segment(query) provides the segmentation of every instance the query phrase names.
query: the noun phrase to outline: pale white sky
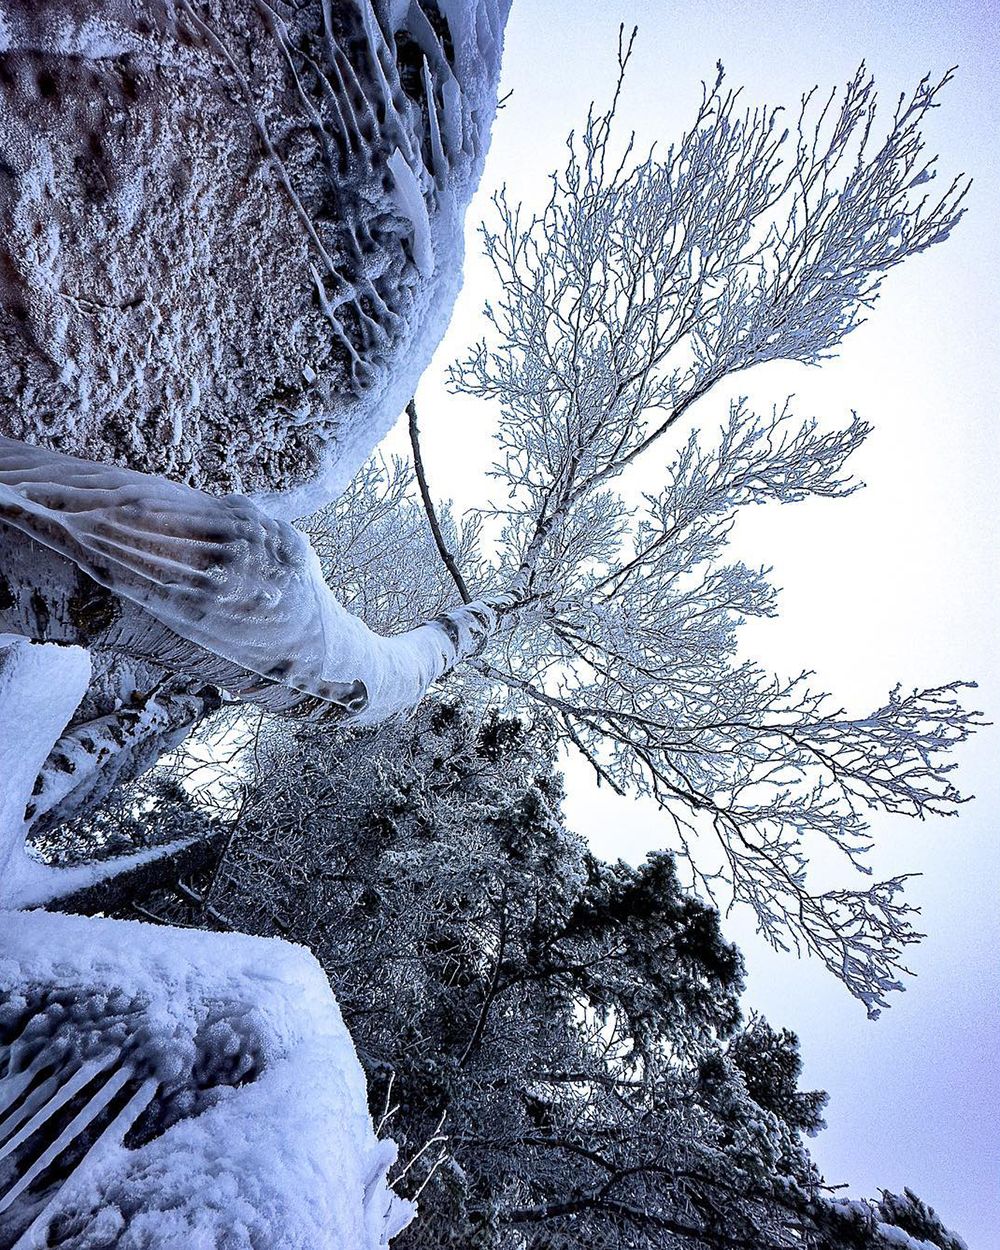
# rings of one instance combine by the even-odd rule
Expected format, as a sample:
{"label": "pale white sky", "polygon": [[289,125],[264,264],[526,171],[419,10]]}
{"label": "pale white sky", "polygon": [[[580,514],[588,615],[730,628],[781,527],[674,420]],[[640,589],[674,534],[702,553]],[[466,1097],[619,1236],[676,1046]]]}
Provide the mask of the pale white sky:
{"label": "pale white sky", "polygon": [[[491,449],[488,418],[477,404],[444,394],[443,367],[483,331],[479,313],[488,280],[471,229],[488,211],[487,193],[505,181],[512,196],[538,206],[568,128],[580,125],[592,96],[605,101],[613,83],[617,24],[639,24],[640,36],[621,115],[642,141],[675,137],[693,112],[701,81],[721,58],[733,84],[745,84],[748,102],[796,105],[803,88],[844,82],[863,58],[874,72],[888,106],[925,71],[960,66],[928,133],[944,174],[966,170],[976,178],[967,216],[951,240],[890,275],[872,319],[847,340],[838,359],[817,370],[775,364],[734,380],[728,395],[746,394],[764,411],[794,392],[797,414],[842,423],[854,407],[877,427],[855,466],[869,488],[849,499],[758,511],[737,530],[738,553],[752,563],[773,564],[782,616],[746,629],[746,652],[783,673],[808,668],[854,712],[878,705],[896,680],[913,687],[969,676],[980,681],[975,704],[1000,720],[1000,665],[996,643],[1000,458],[997,435],[1000,257],[998,26],[996,9],[971,3],[857,2],[656,3],[637,0],[515,0],[508,30],[503,88],[514,94],[497,121],[482,193],[471,209],[467,283],[445,342],[420,388],[421,423],[432,489],[462,507],[482,503]],[[813,1143],[815,1156],[831,1182],[850,1181],[858,1193],[912,1186],[977,1250],[1000,1244],[998,913],[1000,784],[996,764],[997,730],[985,730],[960,759],[959,783],[979,797],[956,820],[924,823],[877,818],[876,873],[923,872],[911,890],[928,936],[909,962],[918,976],[876,1024],[818,964],[772,954],[755,936],[747,917],[731,916],[726,931],[743,946],[750,972],[746,1002],[801,1035],[806,1085],[829,1090],[828,1130]],[[595,792],[584,770],[572,766],[569,820],[603,856],[636,859],[669,841],[665,823],[648,807]],[[692,419],[714,429],[726,415],[727,393],[704,399]]]}

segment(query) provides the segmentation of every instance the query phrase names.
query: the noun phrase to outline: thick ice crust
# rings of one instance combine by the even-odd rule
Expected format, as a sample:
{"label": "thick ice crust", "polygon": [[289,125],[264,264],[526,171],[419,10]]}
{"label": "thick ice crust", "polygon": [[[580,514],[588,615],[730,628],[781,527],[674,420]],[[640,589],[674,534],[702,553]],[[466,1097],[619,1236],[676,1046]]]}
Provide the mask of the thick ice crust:
{"label": "thick ice crust", "polygon": [[[367,1108],[364,1076],[323,972],[306,950],[273,940],[184,931],[133,923],[37,913],[0,913],[0,1143],[10,1120],[33,1110],[36,1126],[5,1159],[0,1144],[0,1244],[26,1249],[55,1244],[76,1250],[109,1244],[134,1250],[248,1250],[280,1246],[285,1250],[378,1250],[407,1222],[413,1210],[390,1193],[384,1176],[396,1153],[391,1142],[376,1140]],[[18,1187],[47,1149],[52,1161],[32,1185]]]}

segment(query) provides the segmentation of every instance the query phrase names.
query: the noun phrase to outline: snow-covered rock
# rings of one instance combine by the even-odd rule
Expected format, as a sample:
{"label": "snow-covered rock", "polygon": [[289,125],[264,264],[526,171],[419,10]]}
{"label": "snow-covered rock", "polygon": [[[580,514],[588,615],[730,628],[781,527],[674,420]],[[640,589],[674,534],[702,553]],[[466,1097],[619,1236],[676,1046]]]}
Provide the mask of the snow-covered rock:
{"label": "snow-covered rock", "polygon": [[393,1143],[376,1139],[367,1107],[364,1075],[324,975],[308,951],[280,941],[177,930],[121,921],[0,912],[0,1245],[21,1250],[53,1245],[75,1250],[108,1246],[129,1250],[366,1250],[383,1247],[412,1217],[412,1207],[392,1194],[385,1176],[396,1155]]}
{"label": "snow-covered rock", "polygon": [[270,510],[287,516],[314,510],[350,478],[403,409],[443,333],[461,280],[463,216],[480,176],[495,108],[502,33],[510,0],[316,0],[231,3],[227,0],[0,0],[0,231],[6,257],[0,278],[0,433],[220,490],[262,494]]}

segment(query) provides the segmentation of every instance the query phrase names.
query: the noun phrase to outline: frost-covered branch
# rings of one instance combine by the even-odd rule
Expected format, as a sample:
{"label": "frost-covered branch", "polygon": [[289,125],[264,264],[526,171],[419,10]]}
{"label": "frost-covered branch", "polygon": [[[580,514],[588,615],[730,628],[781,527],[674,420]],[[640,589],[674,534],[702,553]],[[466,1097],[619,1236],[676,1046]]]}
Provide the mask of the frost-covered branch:
{"label": "frost-covered branch", "polygon": [[[862,888],[819,892],[806,881],[810,853],[830,843],[863,872],[871,812],[949,815],[960,801],[948,755],[982,721],[959,704],[962,682],[902,695],[867,716],[849,716],[799,678],[778,679],[737,655],[737,628],[747,618],[776,612],[768,571],[725,560],[725,547],[740,509],[813,497],[842,498],[858,488],[845,465],[870,430],[859,418],[831,431],[794,418],[789,405],[762,419],[737,401],[714,446],[692,431],[666,471],[664,488],[633,510],[613,488],[615,479],[658,444],[723,379],[768,360],[820,364],[863,319],[889,269],[947,237],[963,214],[968,183],[955,179],[938,198],[926,195],[936,164],[925,155],[922,128],[952,74],[921,80],[878,137],[874,82],[863,66],[839,94],[806,94],[791,129],[776,108],[747,109],[719,71],[678,142],[644,153],[615,135],[617,105],[633,44],[622,37],[614,102],[568,139],[568,155],[541,213],[531,216],[501,192],[495,198],[496,224],[482,229],[486,252],[499,282],[499,296],[485,308],[491,334],[449,373],[452,388],[496,405],[501,456],[494,470],[508,498],[484,518],[499,555],[492,579],[514,602],[478,671],[520,703],[557,716],[569,740],[614,789],[652,796],[663,809],[698,884],[710,893],[724,877],[736,901],[750,905],[770,942],[813,951],[875,1015],[898,982],[904,948],[917,937],[898,877]],[[722,860],[705,867],[705,839],[713,836]]]}
{"label": "frost-covered branch", "polygon": [[[722,69],[704,93],[690,129],[664,152],[635,157],[635,137],[613,148],[616,101],[604,115],[591,112],[581,136],[569,137],[567,166],[552,177],[552,194],[540,215],[529,217],[502,192],[495,197],[498,225],[484,228],[485,250],[500,283],[501,297],[486,307],[493,334],[450,372],[453,389],[499,402],[502,458],[496,473],[509,489],[512,513],[535,518],[521,534],[523,574],[530,577],[553,531],[567,523],[571,512],[644,453],[722,378],[759,363],[780,359],[818,364],[861,322],[889,269],[946,237],[961,218],[968,184],[958,179],[936,200],[916,190],[934,177],[934,161],[925,159],[921,127],[951,76],[923,81],[897,109],[885,139],[876,143],[874,82],[862,67],[841,94],[816,110],[813,92],[804,98],[794,138],[775,109],[742,110],[739,92],[726,88]],[[625,72],[630,47],[619,57]]]}
{"label": "frost-covered branch", "polygon": [[[874,811],[921,816],[952,813],[963,799],[951,780],[950,754],[982,721],[959,703],[963,683],[904,694],[897,687],[883,707],[853,718],[808,685],[808,675],[777,679],[737,655],[737,626],[749,616],[774,614],[774,596],[764,571],[724,562],[725,545],[739,509],[770,502],[794,502],[810,495],[841,497],[856,489],[843,464],[867,433],[860,421],[833,433],[793,421],[787,410],[764,422],[736,404],[714,450],[704,450],[693,435],[668,471],[666,488],[647,503],[613,560],[596,553],[572,574],[568,591],[543,603],[480,667],[484,676],[559,718],[570,740],[611,786],[654,798],[670,820],[676,843],[703,889],[713,892],[722,876],[736,901],[751,906],[768,941],[814,952],[874,1014],[899,982],[904,948],[918,937],[911,923],[913,910],[898,898],[903,876],[859,889],[816,893],[807,882],[808,857],[823,843],[833,845],[861,872],[871,843],[868,816]],[[539,579],[551,586],[571,564],[566,543],[557,559],[539,566]],[[706,835],[715,836],[723,858],[717,870],[703,868]],[[608,502],[607,522],[621,525],[625,508]]]}
{"label": "frost-covered branch", "polygon": [[219,691],[196,682],[165,679],[154,690],[133,690],[120,708],[102,715],[75,719],[53,746],[38,775],[25,815],[33,834],[43,832],[96,807],[115,788],[132,780],[180,743],[194,726],[220,707]]}
{"label": "frost-covered branch", "polygon": [[[649,795],[661,806],[696,882],[714,896],[723,878],[734,900],[754,908],[761,931],[773,945],[811,951],[875,1014],[900,982],[905,948],[917,938],[911,908],[899,897],[905,875],[855,889],[816,890],[807,879],[808,859],[823,844],[835,846],[853,868],[866,874],[872,811],[921,816],[952,813],[963,799],[951,780],[949,754],[982,722],[960,704],[962,682],[906,694],[896,689],[885,704],[865,716],[850,716],[809,685],[809,674],[782,680],[738,656],[738,626],[749,616],[773,615],[776,605],[766,572],[725,560],[725,548],[739,512],[746,507],[850,496],[858,487],[846,465],[869,431],[857,417],[839,431],[796,420],[787,405],[765,420],[737,402],[712,447],[693,433],[666,472],[664,489],[647,497],[637,516],[611,491],[598,492],[550,537],[535,569],[533,591],[517,586],[518,525],[532,526],[533,516],[506,517],[508,552],[491,580],[512,587],[499,605],[502,625],[470,667],[489,685],[505,687],[514,701],[557,719],[566,738],[588,759],[600,780],[619,791]],[[398,490],[396,511],[384,521],[389,532],[415,505],[397,468],[382,488]],[[377,562],[369,580],[379,586],[384,566]],[[363,487],[372,499],[379,497],[373,476]],[[429,568],[442,569],[428,543]],[[491,578],[480,559],[476,579]],[[719,855],[705,850],[714,837]]]}
{"label": "frost-covered branch", "polygon": [[[131,871],[182,848],[181,841],[101,863],[58,868],[47,866],[30,853],[25,842],[38,804],[44,805],[57,783],[52,776],[52,761],[57,752],[68,768],[56,769],[63,779],[78,769],[63,731],[86,690],[91,671],[87,654],[79,648],[37,645],[22,637],[0,634],[0,908],[39,906],[66,895],[97,886],[119,873]],[[83,788],[94,784],[94,775],[84,755],[79,769]],[[72,801],[72,794],[57,789],[56,800]]]}
{"label": "frost-covered branch", "polygon": [[[653,448],[722,378],[776,358],[817,365],[861,322],[889,268],[945,238],[963,214],[967,184],[957,181],[932,202],[920,190],[935,174],[923,152],[922,125],[950,77],[924,81],[898,106],[883,140],[875,139],[875,87],[864,69],[820,107],[806,94],[792,133],[776,109],[745,110],[720,73],[704,93],[689,131],[664,151],[637,155],[634,136],[615,147],[615,114],[632,43],[621,42],[616,97],[607,113],[590,113],[540,215],[529,217],[502,192],[495,197],[498,225],[484,229],[485,249],[500,282],[500,296],[486,308],[493,335],[450,371],[452,387],[498,405],[501,458],[495,469],[508,500],[480,518],[498,555],[492,573],[480,561],[475,580],[502,593],[503,625],[475,667],[487,681],[504,684],[514,701],[556,715],[568,739],[615,790],[650,795],[660,804],[701,888],[711,892],[724,877],[735,900],[751,906],[768,941],[815,953],[875,1015],[899,980],[905,947],[917,938],[899,877],[860,888],[819,892],[806,881],[814,847],[830,843],[864,873],[870,813],[948,814],[960,803],[947,756],[980,721],[958,703],[962,683],[892,697],[871,715],[850,718],[799,678],[778,679],[737,656],[737,629],[744,619],[776,612],[768,571],[725,560],[726,544],[740,509],[849,495],[858,488],[846,465],[871,428],[856,416],[840,429],[796,420],[788,404],[764,418],[735,402],[714,446],[692,431],[666,472],[664,487],[633,510],[613,488],[614,479]],[[714,837],[722,859],[711,869],[703,865],[705,837]]]}

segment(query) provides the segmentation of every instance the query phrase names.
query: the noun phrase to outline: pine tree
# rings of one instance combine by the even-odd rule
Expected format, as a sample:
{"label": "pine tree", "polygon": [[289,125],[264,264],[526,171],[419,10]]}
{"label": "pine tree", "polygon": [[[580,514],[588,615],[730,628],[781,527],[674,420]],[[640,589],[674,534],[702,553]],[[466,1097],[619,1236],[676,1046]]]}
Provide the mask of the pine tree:
{"label": "pine tree", "polygon": [[[552,726],[436,701],[424,706],[415,722],[332,738],[314,727],[265,728],[255,742],[254,763],[227,855],[210,882],[144,904],[174,922],[221,924],[306,942],[321,959],[369,1075],[373,1112],[386,1119],[401,1147],[400,1187],[420,1197],[421,1217],[399,1243],[414,1250],[626,1247],[882,1247],[885,1227],[912,1235],[931,1225],[917,1199],[884,1198],[880,1204],[834,1202],[810,1158],[805,1139],[822,1128],[823,1093],[798,1089],[801,1066],[796,1036],[740,1011],[743,972],[740,954],[722,935],[718,912],[683,890],[671,855],[654,852],[641,866],[600,862],[564,824]],[[170,837],[180,791],[142,818]],[[199,817],[187,802],[187,826]]]}

